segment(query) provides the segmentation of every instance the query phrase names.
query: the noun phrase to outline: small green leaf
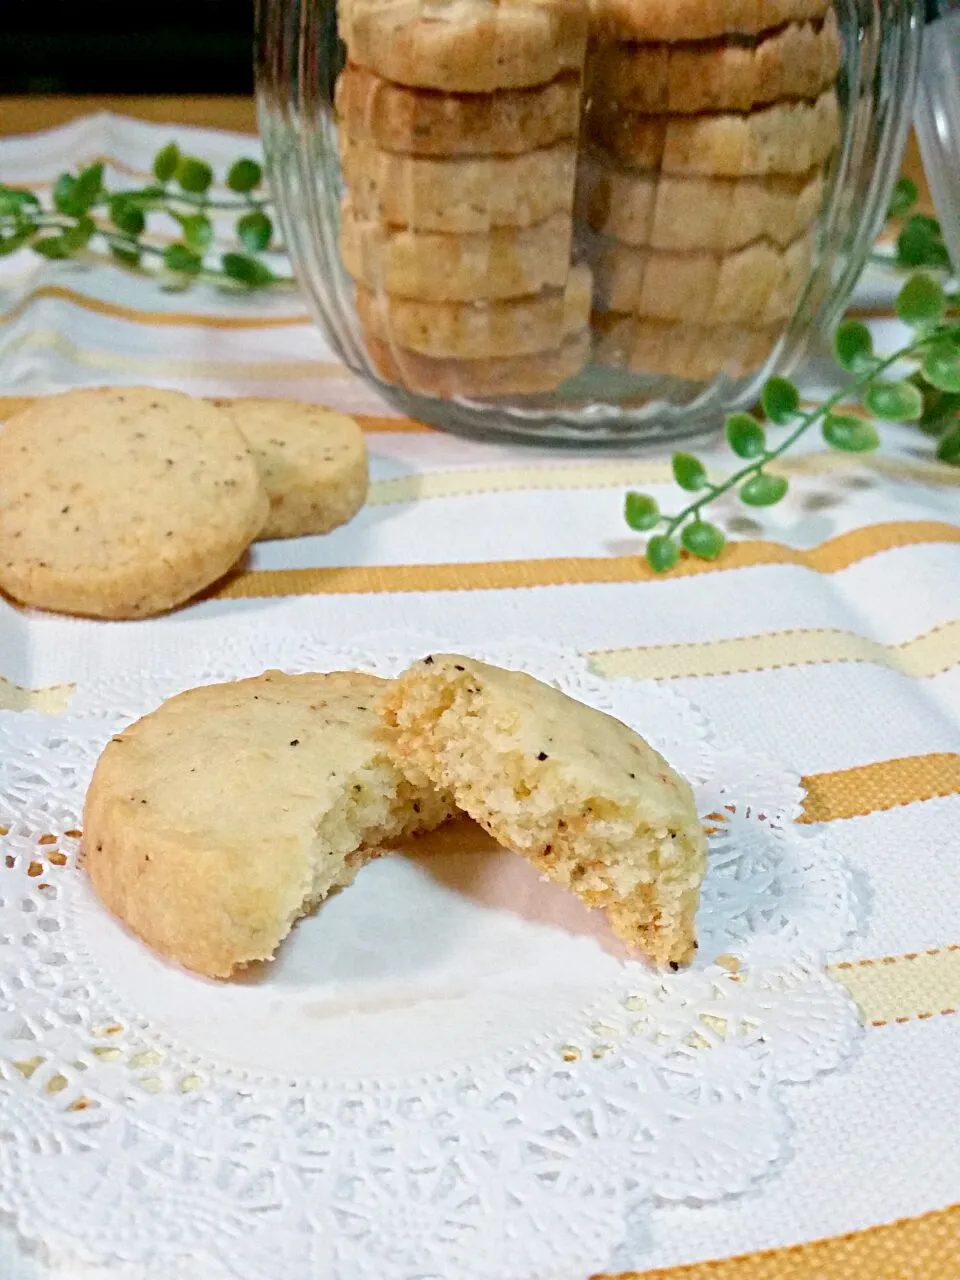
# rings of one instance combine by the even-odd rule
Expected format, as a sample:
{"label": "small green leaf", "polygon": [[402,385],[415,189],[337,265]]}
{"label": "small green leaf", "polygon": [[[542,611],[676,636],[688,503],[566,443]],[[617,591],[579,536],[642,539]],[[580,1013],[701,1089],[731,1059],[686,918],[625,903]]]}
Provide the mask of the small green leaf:
{"label": "small green leaf", "polygon": [[158,152],[154,158],[152,169],[154,176],[162,183],[168,182],[174,177],[181,158],[179,149],[175,142],[170,142]]}
{"label": "small green leaf", "polygon": [[14,214],[26,213],[28,209],[38,208],[40,203],[37,197],[30,191],[23,189],[11,188],[0,185],[0,216],[7,216]]}
{"label": "small green leaf", "polygon": [[65,259],[71,255],[71,251],[62,234],[35,239],[32,243],[31,248],[40,255],[50,259]]}
{"label": "small green leaf", "polygon": [[247,158],[241,158],[232,165],[227,176],[227,185],[229,189],[240,194],[246,194],[252,191],[260,184],[263,175],[261,166],[254,160]]}
{"label": "small green leaf", "polygon": [[908,381],[891,382],[879,381],[870,385],[864,398],[864,403],[869,412],[881,420],[893,422],[916,422],[923,416],[924,404],[922,394],[914,384]]}
{"label": "small green leaf", "polygon": [[184,242],[193,249],[203,250],[210,246],[213,239],[214,230],[211,220],[204,214],[190,215],[178,215],[174,214],[181,227]]}
{"label": "small green leaf", "polygon": [[790,380],[780,377],[773,377],[765,384],[762,395],[762,402],[765,413],[769,421],[780,426],[788,425],[797,415],[801,406],[799,391]]}
{"label": "small green leaf", "polygon": [[960,345],[945,338],[932,346],[925,355],[922,365],[922,373],[927,382],[940,391],[951,393],[960,392]]}
{"label": "small green leaf", "polygon": [[928,275],[920,273],[911,277],[902,288],[896,301],[896,313],[902,321],[912,327],[920,327],[938,322],[946,307],[946,298],[943,288]]}
{"label": "small green leaf", "polygon": [[708,480],[706,471],[701,461],[691,454],[684,452],[674,454],[672,461],[673,474],[677,484],[686,491],[694,492],[707,486]]}
{"label": "small green leaf", "polygon": [[0,257],[8,256],[15,252],[25,244],[34,233],[34,228],[30,225],[21,227],[8,236],[0,236]]}
{"label": "small green leaf", "polygon": [[145,227],[145,217],[143,211],[135,201],[125,194],[119,194],[111,198],[109,205],[110,218],[113,224],[120,230],[126,234],[134,237],[140,235]]}
{"label": "small green leaf", "polygon": [[646,532],[656,527],[660,520],[660,511],[658,503],[650,496],[634,492],[630,492],[626,495],[624,511],[626,522],[631,529],[638,532]]}
{"label": "small green leaf", "polygon": [[914,215],[909,220],[899,235],[897,243],[897,260],[900,267],[905,269],[926,268],[949,270],[950,263],[939,225],[935,219],[922,215]]}
{"label": "small green leaf", "polygon": [[681,537],[684,547],[695,556],[709,561],[716,560],[726,546],[726,538],[722,531],[714,525],[704,521],[695,521],[684,527]]}
{"label": "small green leaf", "polygon": [[176,179],[181,188],[185,191],[194,194],[202,194],[207,191],[213,181],[213,173],[211,167],[204,161],[191,157],[181,156],[176,167]]}
{"label": "small green leaf", "polygon": [[103,162],[96,162],[80,172],[73,189],[73,201],[78,214],[84,214],[103,197]]}
{"label": "small green leaf", "polygon": [[74,253],[84,248],[96,231],[96,225],[92,218],[85,216],[77,221],[74,226],[67,228],[62,234],[62,238],[69,252]]}
{"label": "small green leaf", "polygon": [[919,193],[916,183],[906,176],[901,176],[896,184],[889,209],[889,218],[900,218],[906,215],[916,205]]}
{"label": "small green leaf", "polygon": [[266,286],[273,282],[274,276],[266,265],[255,259],[242,254],[229,252],[222,255],[221,263],[224,273],[231,279],[250,288],[256,288]]}
{"label": "small green leaf", "polygon": [[259,252],[267,249],[273,234],[273,226],[269,217],[261,211],[254,211],[245,214],[238,219],[236,226],[237,237],[249,252]]}
{"label": "small green leaf", "polygon": [[788,491],[788,481],[783,477],[761,472],[747,481],[742,487],[739,492],[740,499],[747,505],[757,507],[765,507],[774,505],[780,502]]}
{"label": "small green leaf", "polygon": [[68,173],[63,173],[57,179],[54,185],[52,196],[54,206],[57,211],[68,216],[75,216],[76,210],[73,200],[73,195],[76,184],[76,178]]}
{"label": "small green leaf", "polygon": [[167,269],[173,272],[193,275],[198,273],[202,268],[202,256],[181,242],[168,246],[164,253],[164,264]]}
{"label": "small green leaf", "polygon": [[657,573],[666,573],[675,566],[679,558],[680,550],[677,544],[672,538],[659,534],[648,541],[646,549],[646,558],[651,568]]}
{"label": "small green leaf", "polygon": [[940,391],[926,383],[918,376],[918,389],[922,392],[924,403],[924,412],[918,424],[922,430],[928,434],[940,436],[945,428],[955,419],[960,419],[960,393],[949,393]]}
{"label": "small green leaf", "polygon": [[726,419],[725,430],[727,442],[734,453],[739,457],[745,459],[753,459],[762,455],[766,449],[766,438],[764,428],[760,422],[750,414],[740,413],[731,415]]}
{"label": "small green leaf", "polygon": [[846,321],[839,326],[835,335],[834,346],[835,357],[840,366],[850,372],[857,374],[867,371],[878,363],[873,353],[873,339],[869,329],[859,321]]}
{"label": "small green leaf", "polygon": [[831,447],[844,452],[860,453],[874,451],[881,442],[875,424],[853,415],[841,414],[830,414],[824,422],[822,430],[824,439]]}
{"label": "small green leaf", "polygon": [[140,252],[134,248],[129,248],[115,244],[110,244],[110,251],[113,257],[123,265],[131,268],[135,268],[139,266],[141,259]]}
{"label": "small green leaf", "polygon": [[954,465],[960,465],[960,421],[943,435],[938,443],[937,456],[939,460]]}

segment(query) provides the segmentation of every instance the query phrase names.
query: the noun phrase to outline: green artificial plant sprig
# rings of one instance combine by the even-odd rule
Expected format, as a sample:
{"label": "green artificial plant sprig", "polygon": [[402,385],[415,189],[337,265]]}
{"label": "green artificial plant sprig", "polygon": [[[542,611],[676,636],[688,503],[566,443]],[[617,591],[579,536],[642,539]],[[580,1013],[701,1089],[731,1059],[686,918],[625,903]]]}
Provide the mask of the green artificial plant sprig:
{"label": "green artificial plant sprig", "polygon": [[[647,561],[656,572],[667,572],[679,561],[682,547],[696,557],[714,561],[727,543],[723,531],[703,518],[704,508],[735,489],[743,502],[752,507],[770,507],[784,499],[789,487],[785,477],[767,469],[816,426],[829,446],[852,454],[877,449],[881,439],[873,423],[851,412],[847,403],[858,398],[870,416],[890,422],[913,422],[937,438],[937,457],[946,462],[960,465],[960,320],[956,319],[957,302],[931,274],[919,273],[907,280],[896,301],[897,314],[914,332],[910,342],[892,354],[881,358],[874,352],[872,335],[865,325],[849,319],[837,329],[834,346],[836,360],[852,376],[844,386],[820,405],[803,411],[797,386],[782,377],[768,380],[761,396],[767,424],[752,414],[738,413],[727,417],[725,431],[728,446],[746,464],[722,481],[712,482],[702,462],[690,453],[676,453],[673,459],[673,476],[683,490],[699,495],[675,515],[662,514],[656,500],[647,494],[627,493],[624,516],[632,529],[651,534],[646,547]],[[883,375],[904,362],[917,366],[907,378],[889,379]],[[768,425],[789,429],[782,441],[772,446],[768,439]]]}
{"label": "green artificial plant sprig", "polygon": [[[24,247],[52,260],[75,257],[92,245],[101,244],[122,265],[161,275],[167,288],[182,288],[198,278],[239,289],[254,289],[280,283],[292,283],[292,277],[278,276],[259,255],[270,249],[274,235],[269,198],[262,192],[263,172],[257,161],[243,157],[232,164],[224,178],[229,195],[211,196],[215,173],[206,161],[182,153],[172,141],[155,155],[152,166],[153,181],[143,187],[111,191],[104,184],[104,165],[98,161],[75,173],[62,173],[53,186],[49,208],[29,189],[0,185],[0,257]],[[234,229],[238,248],[218,254],[213,251],[214,229],[210,211],[228,211],[236,214]],[[179,226],[179,238],[164,247],[144,239],[150,216],[164,214]]]}

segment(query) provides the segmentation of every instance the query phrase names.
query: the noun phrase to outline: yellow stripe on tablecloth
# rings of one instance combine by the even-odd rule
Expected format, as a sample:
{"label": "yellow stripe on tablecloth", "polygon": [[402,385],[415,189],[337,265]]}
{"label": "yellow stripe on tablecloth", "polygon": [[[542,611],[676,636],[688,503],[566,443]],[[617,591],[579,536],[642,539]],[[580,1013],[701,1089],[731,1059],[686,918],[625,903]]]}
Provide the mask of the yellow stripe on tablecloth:
{"label": "yellow stripe on tablecloth", "polygon": [[24,688],[0,676],[0,710],[13,711],[33,711],[53,715],[62,714],[66,709],[75,688],[72,684],[55,685],[36,689]]}
{"label": "yellow stripe on tablecloth", "polygon": [[869,663],[885,666],[917,679],[938,675],[960,663],[960,620],[953,620],[900,644],[886,645],[851,632],[837,629],[797,629],[684,644],[645,646],[592,652],[588,655],[594,668],[606,678],[631,677],[666,679],[706,677],[773,670],[804,665],[844,663]]}
{"label": "yellow stripe on tablecloth", "polygon": [[944,947],[854,962],[845,962],[828,966],[828,972],[845,987],[858,1007],[865,1025],[877,1027],[956,1014],[960,1005],[960,944],[951,944]]}
{"label": "yellow stripe on tablecloth", "polygon": [[0,314],[0,325],[10,323],[29,309],[34,302],[44,299],[63,301],[86,311],[106,317],[123,319],[141,325],[200,327],[229,330],[244,329],[268,329],[309,325],[313,322],[306,312],[280,316],[256,315],[217,315],[206,313],[141,309],[93,297],[64,286],[44,285],[33,289],[8,310]]}
{"label": "yellow stripe on tablecloth", "polygon": [[[266,598],[321,594],[363,594],[516,589],[555,586],[644,583],[658,578],[640,555],[619,557],[563,557],[543,559],[411,565],[353,566],[288,570],[255,570],[236,573],[211,594],[218,599]],[[851,531],[806,550],[766,541],[747,541],[731,544],[719,561],[709,562],[685,556],[665,581],[753,567],[777,565],[796,566],[831,575],[881,552],[917,545],[960,543],[960,526],[932,521],[884,523]]]}
{"label": "yellow stripe on tablecloth", "polygon": [[687,1265],[597,1278],[597,1280],[959,1280],[960,1262],[960,1204],[852,1233],[787,1247]]}
{"label": "yellow stripe on tablecloth", "polygon": [[960,753],[933,753],[887,760],[839,771],[810,775],[802,779],[806,792],[803,816],[798,820],[804,823],[828,822],[859,817],[933,799],[960,794]]}

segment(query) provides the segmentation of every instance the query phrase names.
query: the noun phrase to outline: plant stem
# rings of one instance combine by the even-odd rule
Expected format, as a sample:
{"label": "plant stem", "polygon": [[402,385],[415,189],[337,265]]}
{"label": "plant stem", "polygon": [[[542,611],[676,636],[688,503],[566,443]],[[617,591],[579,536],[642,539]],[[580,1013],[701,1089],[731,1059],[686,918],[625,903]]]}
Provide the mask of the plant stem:
{"label": "plant stem", "polygon": [[918,340],[887,358],[836,392],[820,405],[804,414],[795,429],[774,449],[767,452],[760,458],[752,461],[717,485],[710,484],[698,499],[674,517],[666,517],[667,527],[666,536],[672,537],[680,526],[692,516],[699,521],[701,509],[717,498],[737,487],[741,482],[758,473],[785,453],[814,425],[853,393],[864,390],[877,376],[904,359],[908,359],[924,345],[924,340]]}

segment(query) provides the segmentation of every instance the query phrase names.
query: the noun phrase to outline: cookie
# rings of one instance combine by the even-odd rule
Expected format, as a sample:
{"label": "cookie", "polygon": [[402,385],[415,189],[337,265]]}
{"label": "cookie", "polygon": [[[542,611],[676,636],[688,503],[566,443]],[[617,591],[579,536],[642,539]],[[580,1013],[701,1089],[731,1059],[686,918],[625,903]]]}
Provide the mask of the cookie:
{"label": "cookie", "polygon": [[790,99],[814,99],[836,83],[841,67],[842,48],[836,15],[832,9],[821,22],[792,23],[757,37],[726,38],[689,44],[626,44],[600,41],[592,50],[588,63],[588,81],[596,94],[602,94],[632,112],[655,114],[694,114],[710,112],[748,112],[756,107]]}
{"label": "cookie", "polygon": [[557,212],[568,213],[572,210],[577,146],[571,141],[514,156],[439,158],[395,154],[345,137],[340,139],[343,176],[356,215],[419,231],[437,231],[456,234],[485,232],[496,227],[525,227],[540,223]]}
{"label": "cookie", "polygon": [[592,100],[587,125],[588,134],[623,167],[661,171],[673,174],[737,178],[773,174],[801,175],[825,163],[840,140],[840,115],[836,93],[831,88],[813,103],[780,103],[745,114],[721,114],[690,117],[645,115],[628,112],[610,99],[599,97]]}
{"label": "cookie", "polygon": [[367,448],[362,430],[352,417],[318,405],[275,399],[240,399],[231,400],[228,411],[250,448],[271,507],[259,538],[268,539],[323,534],[349,521],[365,503],[368,485]]}
{"label": "cookie", "polygon": [[717,325],[739,322],[761,326],[790,318],[809,277],[813,248],[813,236],[805,235],[784,250],[761,240],[727,255],[707,253],[668,253],[628,246],[612,241],[602,242],[594,259],[597,305],[602,311],[629,312],[644,318]]}
{"label": "cookie", "polygon": [[754,329],[740,325],[715,327],[641,319],[632,316],[609,313],[594,315],[594,360],[598,364],[642,375],[658,375],[696,381],[707,381],[722,373],[733,379],[757,372],[771,355],[783,333],[783,325]]}
{"label": "cookie", "polygon": [[352,61],[400,84],[459,93],[485,93],[548,83],[564,71],[582,71],[588,27],[588,0],[342,0],[339,9],[340,32]]}
{"label": "cookie", "polygon": [[580,333],[569,337],[555,349],[529,355],[487,359],[436,359],[387,343],[373,334],[366,334],[367,350],[376,373],[385,381],[422,395],[445,398],[491,399],[547,393],[582,371],[590,355],[590,333],[585,329]]}
{"label": "cookie", "polygon": [[732,35],[752,35],[773,30],[787,23],[821,20],[832,6],[831,0],[592,0],[592,22],[594,30],[623,40],[676,42],[706,39]]}
{"label": "cookie", "polygon": [[453,795],[458,805],[504,845],[527,858],[550,879],[577,894],[589,906],[603,909],[617,936],[661,965],[685,963],[695,951],[695,914],[706,863],[706,841],[690,787],[651,746],[626,725],[529,676],[455,655],[433,655],[414,665],[385,693],[381,705],[386,722],[394,732],[396,753],[413,778],[424,777]]}
{"label": "cookie", "polygon": [[743,179],[684,177],[619,168],[611,164],[601,153],[584,151],[579,164],[576,218],[594,231],[630,245],[674,252],[697,251],[730,252],[762,238],[783,249],[811,226],[823,208],[826,182],[821,168],[799,176],[772,175]]}
{"label": "cookie", "polygon": [[512,298],[538,294],[544,289],[565,287],[569,271],[573,222],[569,214],[558,214],[528,228],[498,227],[488,232],[454,235],[389,227],[372,220],[355,218],[348,207],[342,215],[340,246],[344,267],[353,278],[375,292],[426,301],[449,302]]}
{"label": "cookie", "polygon": [[387,736],[373,707],[388,682],[366,674],[291,675],[270,671],[256,678],[192,689],[175,697],[113,738],[100,756],[86,797],[83,825],[83,866],[104,904],[154,950],[201,974],[224,978],[246,964],[270,958],[298,918],[316,907],[335,888],[347,885],[379,846],[401,836],[436,827],[450,815],[450,806],[431,789],[407,782],[389,755]]}
{"label": "cookie", "polygon": [[338,127],[347,137],[390,152],[442,157],[481,155],[506,156],[549,147],[564,140],[575,138],[578,132],[581,90],[580,77],[574,73],[564,74],[548,84],[530,89],[504,90],[490,94],[447,94],[410,88],[390,82],[359,66],[347,65],[335,86]]}
{"label": "cookie", "polygon": [[524,356],[558,347],[567,338],[583,332],[589,325],[593,277],[586,266],[573,267],[566,289],[547,290],[537,296],[498,302],[434,303],[374,294],[363,288],[357,290],[357,311],[365,332],[402,348],[435,358],[472,360]]}
{"label": "cookie", "polygon": [[7,424],[0,436],[0,587],[21,603],[43,609],[114,619],[146,617],[173,608],[223,576],[236,563],[265,522],[269,505],[245,442],[226,411],[176,392],[132,387],[78,390],[40,400]]}

